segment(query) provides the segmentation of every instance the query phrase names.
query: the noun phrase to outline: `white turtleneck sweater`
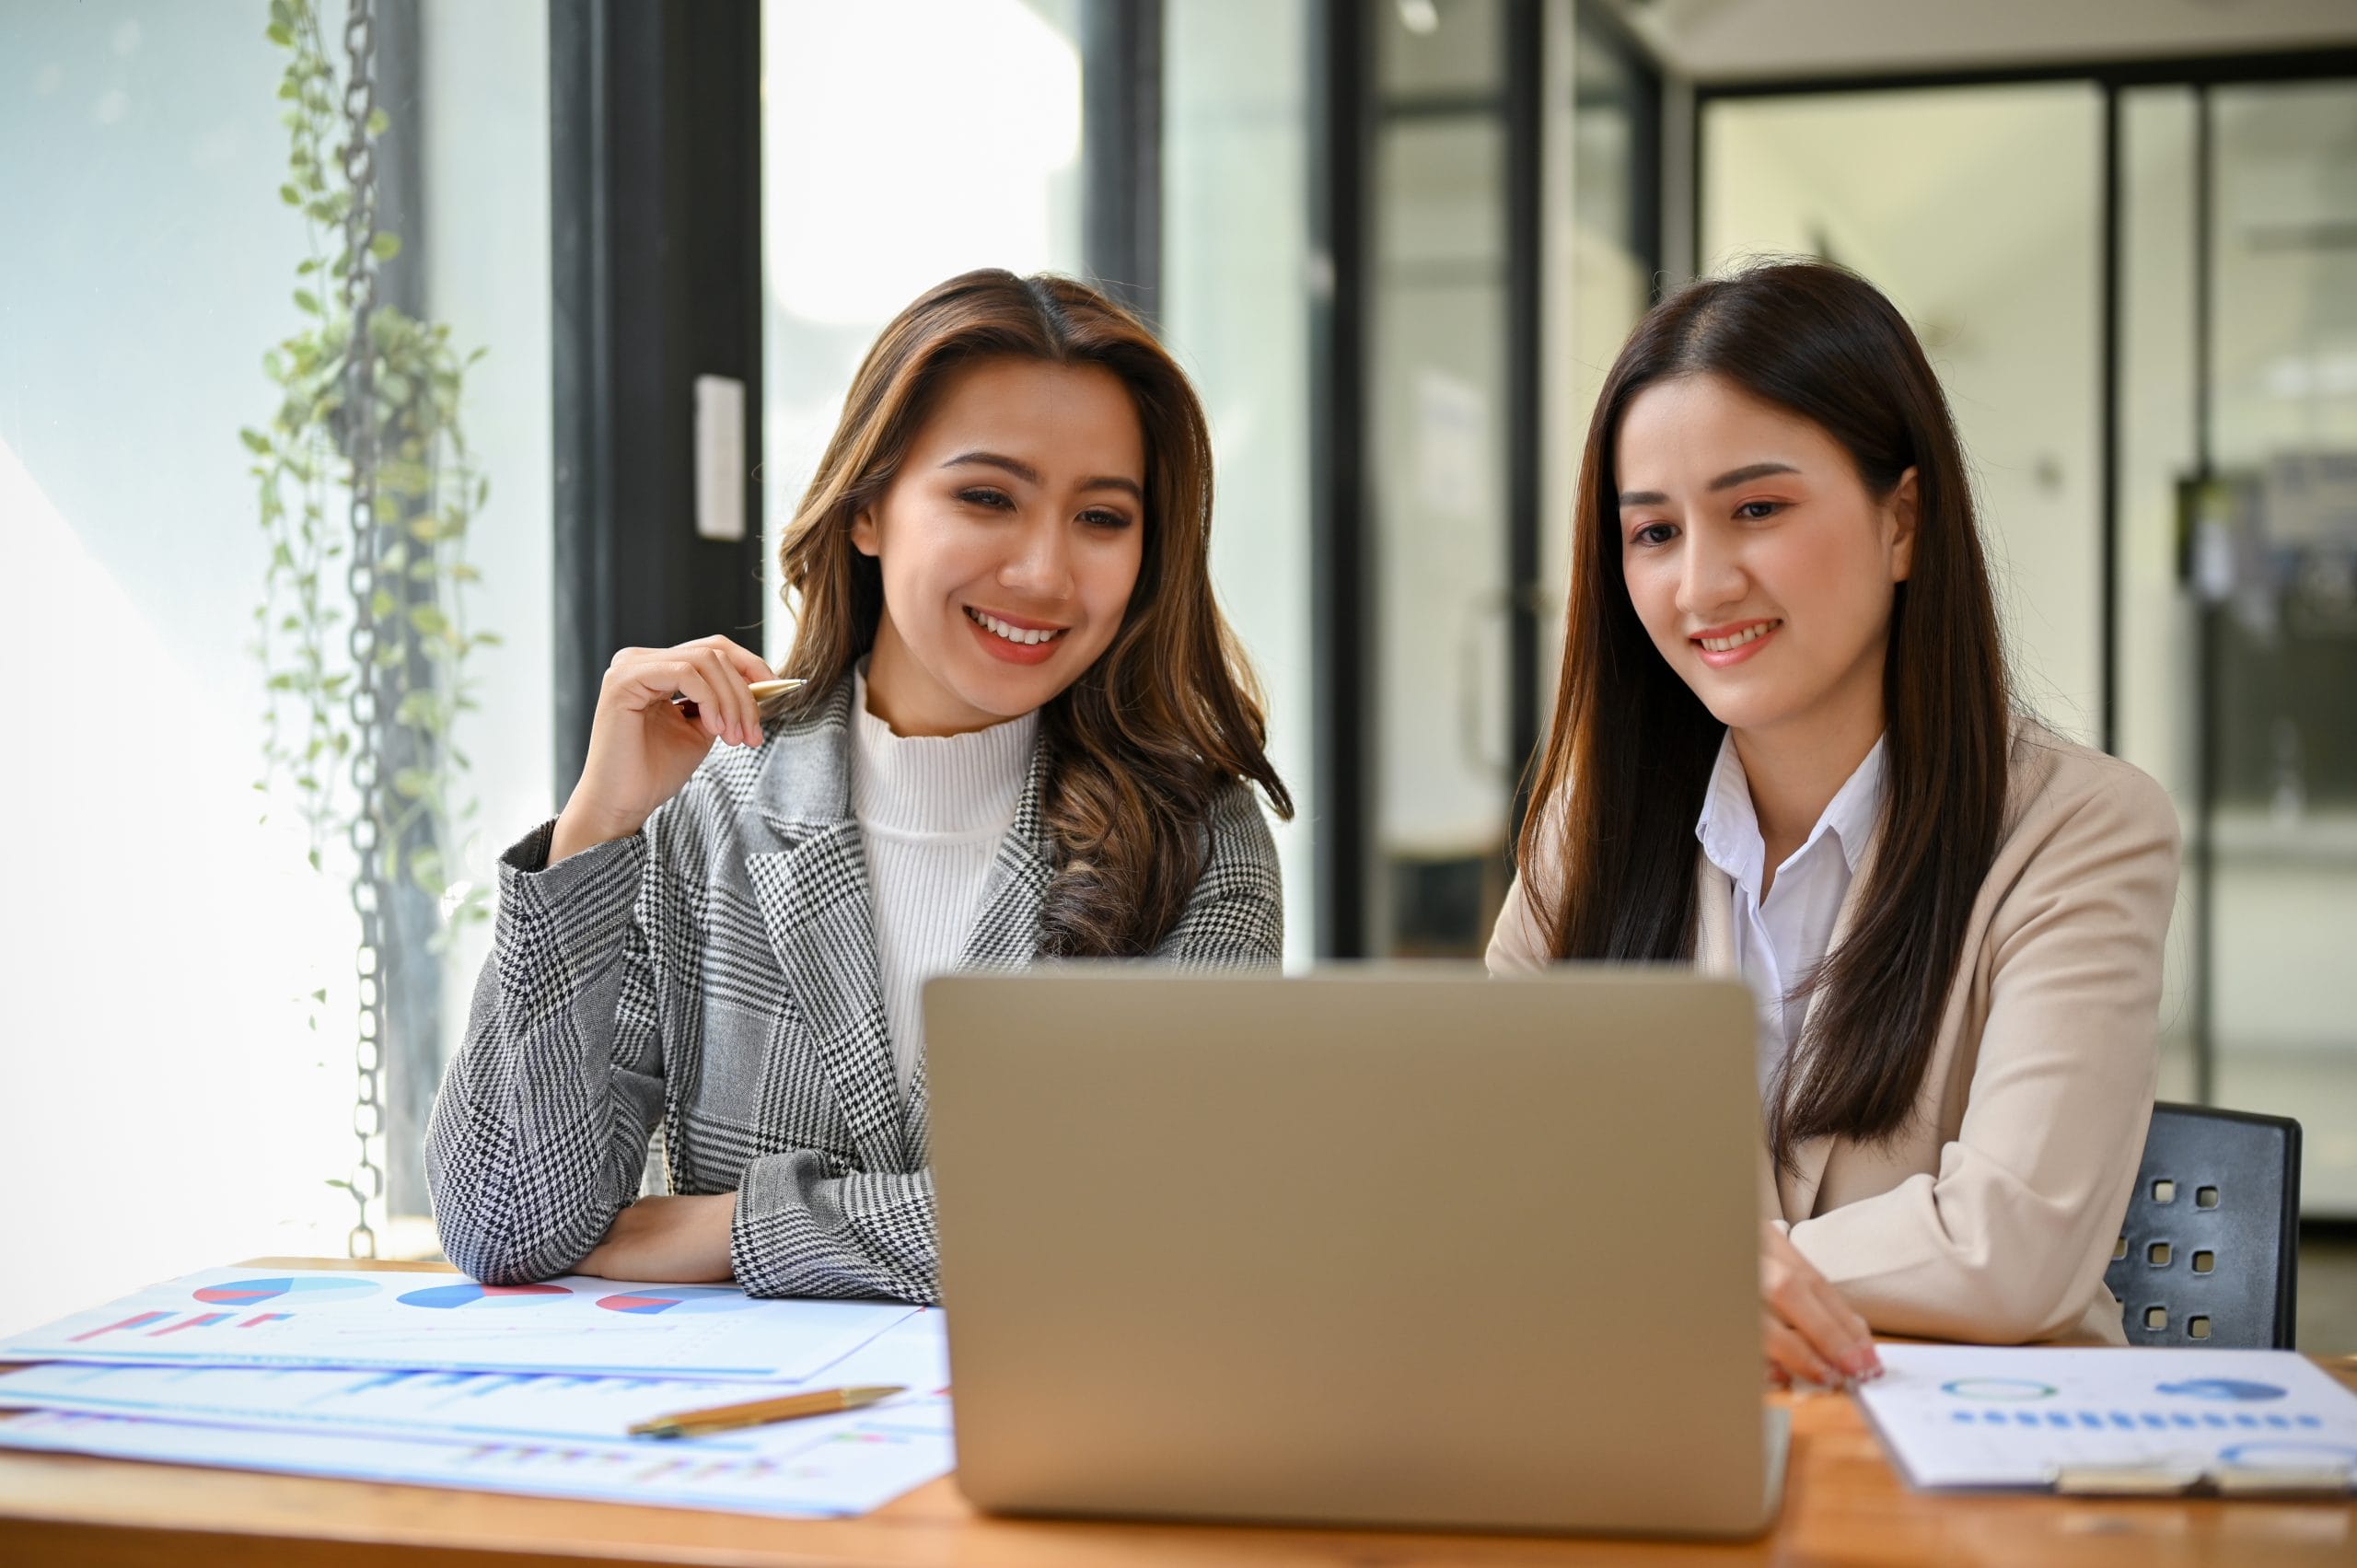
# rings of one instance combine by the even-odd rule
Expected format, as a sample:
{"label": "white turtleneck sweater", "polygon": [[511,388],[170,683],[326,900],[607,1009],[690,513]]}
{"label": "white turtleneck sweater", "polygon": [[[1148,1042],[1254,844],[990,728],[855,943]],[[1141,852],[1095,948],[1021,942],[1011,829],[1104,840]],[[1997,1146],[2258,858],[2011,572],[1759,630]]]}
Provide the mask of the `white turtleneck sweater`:
{"label": "white turtleneck sweater", "polygon": [[850,776],[852,809],[859,826],[869,875],[879,982],[901,1095],[908,1096],[924,1051],[920,990],[926,980],[955,970],[977,915],[997,845],[1013,825],[1035,746],[1037,712],[981,730],[951,737],[900,737],[869,710],[864,660],[855,676]]}

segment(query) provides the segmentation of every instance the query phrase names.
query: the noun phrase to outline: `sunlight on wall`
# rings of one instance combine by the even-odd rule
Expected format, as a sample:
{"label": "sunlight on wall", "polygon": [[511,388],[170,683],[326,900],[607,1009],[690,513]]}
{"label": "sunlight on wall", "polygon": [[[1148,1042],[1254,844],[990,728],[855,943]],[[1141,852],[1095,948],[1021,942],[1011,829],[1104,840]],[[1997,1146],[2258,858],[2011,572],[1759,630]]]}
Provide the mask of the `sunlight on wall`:
{"label": "sunlight on wall", "polygon": [[[277,194],[287,163],[277,91],[282,63],[250,0],[189,0],[129,19],[80,6],[0,6],[0,209],[13,226],[0,255],[0,610],[16,647],[44,651],[45,733],[18,727],[0,784],[0,818],[11,827],[10,892],[0,920],[0,1170],[11,1199],[0,1226],[10,1289],[0,1300],[1,1331],[187,1270],[267,1253],[343,1254],[354,1205],[327,1183],[353,1167],[354,922],[336,847],[317,877],[292,814],[250,789],[261,767],[262,675],[248,646],[266,556],[239,426],[265,422],[277,400],[260,356],[301,319],[291,300],[303,229]],[[470,553],[484,575],[470,618],[508,638],[470,663],[483,709],[460,728],[483,825],[461,874],[481,879],[501,846],[549,809],[549,447],[546,23],[541,10],[426,0],[423,156],[432,191],[404,258],[424,264],[430,308],[464,344],[492,351],[469,377],[468,433],[494,490]],[[462,1018],[471,952],[459,962],[450,1018]]]}
{"label": "sunlight on wall", "polygon": [[328,1018],[350,1016],[349,976],[315,973],[309,954],[349,950],[351,915],[333,889],[308,871],[300,826],[282,814],[260,829],[251,714],[228,711],[80,540],[6,445],[0,442],[0,614],[21,646],[69,655],[40,674],[52,703],[46,723],[17,731],[17,763],[0,772],[0,819],[11,823],[11,898],[5,919],[9,966],[6,1138],[0,1140],[0,1255],[12,1260],[0,1334],[169,1275],[262,1252],[342,1253],[350,1203],[324,1183],[350,1167],[353,1068],[338,1036],[308,1031],[302,996],[316,985],[329,988]]}

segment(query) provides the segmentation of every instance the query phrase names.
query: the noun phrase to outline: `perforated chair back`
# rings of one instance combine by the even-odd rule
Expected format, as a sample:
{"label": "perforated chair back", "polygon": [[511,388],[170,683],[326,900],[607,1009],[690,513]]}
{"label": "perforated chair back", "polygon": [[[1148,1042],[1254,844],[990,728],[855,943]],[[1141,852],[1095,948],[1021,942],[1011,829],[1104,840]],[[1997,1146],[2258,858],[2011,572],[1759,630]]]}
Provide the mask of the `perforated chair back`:
{"label": "perforated chair back", "polygon": [[2127,1340],[2131,1345],[2292,1349],[2294,1340],[2301,1129],[2290,1119],[2164,1103],[2155,1106],[2139,1175],[2105,1281],[2122,1306]]}

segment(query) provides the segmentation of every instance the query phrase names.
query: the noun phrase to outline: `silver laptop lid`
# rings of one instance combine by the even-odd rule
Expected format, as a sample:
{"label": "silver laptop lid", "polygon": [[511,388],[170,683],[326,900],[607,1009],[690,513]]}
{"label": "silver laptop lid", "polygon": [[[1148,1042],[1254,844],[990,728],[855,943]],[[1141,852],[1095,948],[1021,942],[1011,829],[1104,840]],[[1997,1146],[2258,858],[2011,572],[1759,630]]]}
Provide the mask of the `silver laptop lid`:
{"label": "silver laptop lid", "polygon": [[1142,966],[1078,967],[935,980],[925,990],[933,1144],[963,1489],[982,1507],[1016,1511],[1566,1530],[1747,1533],[1764,1525],[1754,1006],[1745,987],[1681,971],[1571,968],[1515,981],[1441,968],[1336,970],[1300,979],[1189,977]]}

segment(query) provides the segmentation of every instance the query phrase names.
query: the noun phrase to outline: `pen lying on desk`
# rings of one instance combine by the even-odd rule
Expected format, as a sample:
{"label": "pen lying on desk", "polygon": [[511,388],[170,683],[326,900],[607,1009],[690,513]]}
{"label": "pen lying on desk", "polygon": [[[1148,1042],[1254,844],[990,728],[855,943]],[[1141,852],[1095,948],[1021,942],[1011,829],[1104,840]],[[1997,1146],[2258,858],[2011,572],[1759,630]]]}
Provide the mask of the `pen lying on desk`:
{"label": "pen lying on desk", "polygon": [[863,1386],[817,1391],[776,1399],[750,1401],[696,1411],[683,1411],[634,1423],[627,1429],[631,1436],[678,1438],[865,1408],[905,1390],[904,1386]]}
{"label": "pen lying on desk", "polygon": [[[754,699],[758,703],[807,684],[805,679],[794,678],[750,682],[747,688]],[[670,700],[687,717],[693,718],[701,715],[697,703],[682,694],[676,694]]]}

